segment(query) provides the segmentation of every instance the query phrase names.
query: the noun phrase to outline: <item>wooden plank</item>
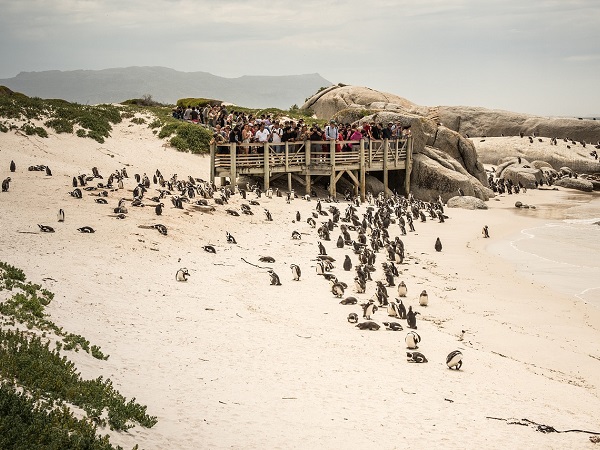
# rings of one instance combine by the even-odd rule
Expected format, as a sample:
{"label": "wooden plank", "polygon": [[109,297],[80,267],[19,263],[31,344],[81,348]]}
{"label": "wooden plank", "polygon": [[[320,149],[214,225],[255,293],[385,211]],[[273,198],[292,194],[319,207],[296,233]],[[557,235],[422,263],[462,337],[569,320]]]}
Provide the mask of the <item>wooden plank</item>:
{"label": "wooden plank", "polygon": [[383,145],[383,177],[384,191],[384,195],[387,199],[388,195],[388,149],[389,141],[385,138]]}
{"label": "wooden plank", "polygon": [[336,193],[335,178],[336,174],[335,157],[335,144],[336,144],[335,140],[329,140],[330,150],[330,160],[331,164],[330,175],[330,184],[329,189],[331,197],[334,198],[336,197]]}
{"label": "wooden plank", "polygon": [[360,143],[360,156],[359,154],[360,162],[360,194],[361,202],[365,203],[366,197],[366,175],[365,170],[366,172],[365,161],[365,142],[363,138]]}
{"label": "wooden plank", "polygon": [[215,153],[216,147],[214,144],[210,144],[210,183],[214,185],[215,175]]}
{"label": "wooden plank", "polygon": [[270,174],[270,170],[269,149],[268,142],[263,143],[263,151],[264,165],[263,172],[264,170],[263,177],[263,188],[265,191],[269,189]]}

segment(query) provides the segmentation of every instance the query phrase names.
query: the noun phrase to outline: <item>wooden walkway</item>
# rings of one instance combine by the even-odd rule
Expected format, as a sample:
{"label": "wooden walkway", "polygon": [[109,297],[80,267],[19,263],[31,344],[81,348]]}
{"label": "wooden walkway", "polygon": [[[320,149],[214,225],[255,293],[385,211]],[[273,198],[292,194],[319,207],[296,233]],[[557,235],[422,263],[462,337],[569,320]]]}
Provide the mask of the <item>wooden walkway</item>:
{"label": "wooden walkway", "polygon": [[368,172],[383,171],[383,184],[388,188],[388,171],[393,170],[405,170],[405,193],[410,193],[410,176],[412,165],[412,138],[398,140],[338,141],[343,147],[346,143],[352,145],[352,150],[336,151],[336,143],[332,141],[315,141],[289,142],[277,144],[269,143],[231,144],[211,145],[210,153],[211,159],[211,183],[217,177],[221,178],[221,185],[225,184],[227,177],[233,185],[239,175],[259,176],[263,178],[263,188],[268,190],[270,182],[286,174],[288,179],[288,189],[291,190],[292,178],[305,186],[306,193],[310,195],[312,182],[321,177],[329,177],[329,191],[331,196],[336,196],[336,183],[344,173],[348,174],[355,187],[355,195],[360,195],[363,202],[365,197],[365,177]]}

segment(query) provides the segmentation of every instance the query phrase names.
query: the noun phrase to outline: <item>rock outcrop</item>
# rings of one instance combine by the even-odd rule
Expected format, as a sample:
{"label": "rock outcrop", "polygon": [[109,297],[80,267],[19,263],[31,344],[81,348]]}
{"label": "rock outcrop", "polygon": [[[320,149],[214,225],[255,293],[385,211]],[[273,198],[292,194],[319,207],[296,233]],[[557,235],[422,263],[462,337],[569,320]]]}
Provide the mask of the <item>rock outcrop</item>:
{"label": "rock outcrop", "polygon": [[480,199],[470,196],[457,196],[450,198],[447,202],[447,206],[451,208],[455,208],[470,209],[472,210],[477,209],[488,209],[486,203]]}
{"label": "rock outcrop", "polygon": [[597,142],[600,138],[600,121],[586,119],[549,117],[545,117],[499,110],[495,110],[478,107],[460,106],[439,106],[437,109],[440,121],[445,126],[464,135],[475,137],[488,136],[519,136],[520,132],[526,135],[537,136],[555,137],[559,139],[568,138],[576,141]]}
{"label": "rock outcrop", "polygon": [[554,182],[554,186],[557,186],[565,188],[574,189],[587,192],[592,192],[594,187],[592,182],[584,179],[578,178],[574,178],[564,177]]}

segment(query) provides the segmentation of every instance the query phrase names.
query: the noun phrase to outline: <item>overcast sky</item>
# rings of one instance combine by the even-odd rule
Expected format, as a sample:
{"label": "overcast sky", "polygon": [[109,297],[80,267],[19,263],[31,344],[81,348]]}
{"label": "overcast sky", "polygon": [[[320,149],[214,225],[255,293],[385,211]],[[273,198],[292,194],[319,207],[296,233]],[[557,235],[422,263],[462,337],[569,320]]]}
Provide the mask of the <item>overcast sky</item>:
{"label": "overcast sky", "polygon": [[186,72],[205,71],[221,76],[306,74],[318,72],[331,82],[365,86],[399,95],[421,105],[468,105],[545,115],[600,116],[600,0],[328,0],[322,1],[198,0],[0,0],[0,78],[10,78],[23,71],[94,69],[134,66],[163,66]]}

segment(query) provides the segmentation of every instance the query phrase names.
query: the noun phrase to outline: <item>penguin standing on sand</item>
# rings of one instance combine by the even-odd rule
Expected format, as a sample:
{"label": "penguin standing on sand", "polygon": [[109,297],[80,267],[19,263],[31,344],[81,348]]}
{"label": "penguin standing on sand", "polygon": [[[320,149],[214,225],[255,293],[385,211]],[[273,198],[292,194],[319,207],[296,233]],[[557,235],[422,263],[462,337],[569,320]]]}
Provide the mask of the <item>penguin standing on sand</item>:
{"label": "penguin standing on sand", "polygon": [[486,225],[485,225],[482,230],[482,234],[484,238],[488,238],[490,237],[489,234],[488,226]]}
{"label": "penguin standing on sand", "polygon": [[299,211],[297,211],[296,214],[296,222],[300,222],[301,220],[301,216]]}
{"label": "penguin standing on sand", "polygon": [[404,281],[401,281],[398,285],[398,296],[401,297],[406,297],[407,293],[407,289],[406,285]]}
{"label": "penguin standing on sand", "polygon": [[377,311],[378,308],[372,301],[364,305],[363,310],[363,318],[367,320],[371,320],[371,316]]}
{"label": "penguin standing on sand", "polygon": [[190,275],[187,269],[188,268],[180,268],[176,273],[176,280],[179,281],[187,281],[187,277],[191,276]]}
{"label": "penguin standing on sand", "polygon": [[319,255],[327,255],[326,249],[325,248],[321,241],[318,242],[319,251]]}
{"label": "penguin standing on sand", "polygon": [[155,212],[157,216],[163,215],[162,214],[162,213],[164,205],[163,203],[158,203],[155,207]]}
{"label": "penguin standing on sand", "polygon": [[440,239],[439,236],[436,240],[435,245],[435,249],[437,252],[441,252],[442,248],[442,244]]}
{"label": "penguin standing on sand", "polygon": [[16,166],[14,161],[12,160],[11,159],[10,168],[10,172],[15,172],[16,170]]}
{"label": "penguin standing on sand", "polygon": [[268,272],[270,276],[270,285],[280,286],[282,285],[278,276],[271,268]]}
{"label": "penguin standing on sand", "polygon": [[347,255],[345,255],[345,259],[343,263],[343,267],[345,271],[350,271],[352,268],[352,263],[350,257]]}
{"label": "penguin standing on sand", "polygon": [[237,244],[236,240],[233,235],[226,231],[226,239],[228,243],[233,244]]}
{"label": "penguin standing on sand", "polygon": [[410,305],[406,316],[407,323],[409,328],[413,329],[417,329],[416,320],[416,314],[418,314],[418,312],[413,312],[412,307]]}
{"label": "penguin standing on sand", "polygon": [[48,176],[52,176],[52,172],[50,168],[47,165],[46,168],[46,175]]}
{"label": "penguin standing on sand", "polygon": [[364,293],[366,289],[366,281],[362,278],[357,276],[354,280],[355,282],[355,288],[357,293]]}
{"label": "penguin standing on sand", "polygon": [[299,281],[300,279],[301,274],[301,270],[299,266],[295,264],[291,264],[290,267],[292,271],[293,279],[295,281]]}
{"label": "penguin standing on sand", "polygon": [[10,186],[9,186],[11,181],[11,177],[8,177],[2,181],[2,186],[1,184],[2,192],[6,192],[8,191]]}
{"label": "penguin standing on sand", "polygon": [[58,218],[58,222],[64,222],[65,218],[64,210],[63,209],[59,209],[57,217]]}
{"label": "penguin standing on sand", "polygon": [[428,304],[428,295],[426,291],[427,290],[423,290],[420,295],[419,300],[419,305],[422,306],[427,306]]}
{"label": "penguin standing on sand", "polygon": [[462,354],[459,350],[456,350],[447,355],[446,362],[448,368],[453,369],[459,370],[461,368],[463,355]]}
{"label": "penguin standing on sand", "polygon": [[401,318],[398,306],[398,304],[392,301],[388,303],[387,310],[388,316],[397,318]]}
{"label": "penguin standing on sand", "polygon": [[419,344],[421,340],[420,336],[415,331],[412,331],[408,332],[405,338],[406,347],[410,349],[417,349]]}
{"label": "penguin standing on sand", "polygon": [[341,234],[338,238],[337,242],[336,244],[337,248],[343,248],[344,246],[344,240]]}

